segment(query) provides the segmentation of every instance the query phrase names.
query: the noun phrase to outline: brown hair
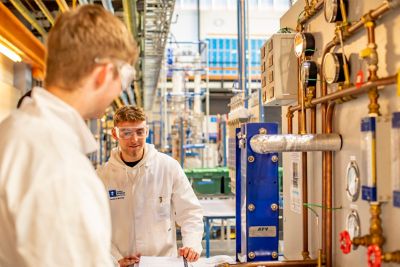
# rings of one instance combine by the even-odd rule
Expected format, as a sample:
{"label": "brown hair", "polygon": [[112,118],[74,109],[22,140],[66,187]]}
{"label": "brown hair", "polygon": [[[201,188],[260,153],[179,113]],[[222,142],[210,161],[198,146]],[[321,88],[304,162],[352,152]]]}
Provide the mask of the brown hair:
{"label": "brown hair", "polygon": [[107,58],[121,60],[130,63],[135,63],[137,56],[137,47],[130,33],[121,20],[114,16],[99,5],[82,5],[76,9],[61,14],[57,19],[48,36],[47,42],[46,69],[45,85],[57,86],[63,89],[71,90],[75,87],[80,85],[84,78],[94,70],[96,59],[103,59]]}
{"label": "brown hair", "polygon": [[114,117],[114,126],[121,122],[127,122],[125,121],[132,122],[139,122],[144,121],[146,120],[146,116],[142,108],[141,108],[134,106],[123,106],[115,112]]}

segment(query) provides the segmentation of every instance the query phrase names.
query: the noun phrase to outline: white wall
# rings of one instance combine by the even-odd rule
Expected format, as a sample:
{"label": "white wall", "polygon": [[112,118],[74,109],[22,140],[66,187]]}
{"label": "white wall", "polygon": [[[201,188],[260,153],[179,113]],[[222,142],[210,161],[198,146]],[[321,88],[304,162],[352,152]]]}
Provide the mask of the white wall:
{"label": "white wall", "polygon": [[0,121],[4,119],[15,108],[19,98],[21,97],[21,92],[13,87],[13,82],[14,74],[13,67],[14,63],[10,60],[1,54],[0,55]]}
{"label": "white wall", "polygon": [[[366,247],[360,247],[348,255],[344,255],[339,248],[339,233],[345,229],[346,218],[351,209],[357,209],[361,219],[361,235],[367,234],[369,229],[369,203],[360,199],[353,203],[346,196],[346,183],[345,178],[346,168],[351,156],[355,156],[359,166],[361,176],[365,175],[366,169],[361,165],[360,122],[361,118],[368,115],[368,95],[363,95],[347,103],[336,105],[334,117],[334,132],[341,134],[343,139],[343,147],[341,151],[333,154],[333,190],[334,198],[333,207],[344,207],[333,212],[333,250],[334,266],[367,266],[366,257]],[[400,25],[400,10],[397,9],[377,21],[376,34],[376,41],[378,46],[379,64],[378,76],[382,77],[395,74],[400,67],[400,40],[397,36]],[[290,211],[290,154],[285,152],[283,157],[284,179],[284,255],[290,259],[301,258],[302,243],[301,228],[301,214]],[[385,203],[382,209],[383,228],[386,239],[384,250],[388,252],[400,249],[399,243],[400,231],[398,225],[400,221],[400,208],[394,208],[391,203]],[[308,153],[308,181],[309,203],[321,203],[321,172],[322,152]],[[320,64],[324,45],[333,38],[334,25],[325,22],[322,10],[310,22],[306,28],[310,32],[317,36],[316,43],[317,52],[312,58]],[[379,102],[383,116],[400,109],[400,103],[395,86],[387,86],[380,94]],[[367,1],[350,1],[349,14],[349,21],[356,21],[365,13],[381,4],[382,0],[371,0]],[[366,31],[362,29],[355,35],[345,42],[345,54],[357,56],[359,51],[365,48],[367,43]],[[316,225],[314,214],[309,211],[310,251],[315,258],[320,241],[321,217],[319,226]],[[281,26],[295,27],[297,18],[304,5],[304,1],[298,1],[294,7],[281,18]],[[283,109],[282,115],[283,133],[287,133],[286,109]],[[321,133],[321,121],[320,112],[318,107],[317,120],[318,132]],[[295,114],[293,122],[293,132],[297,134],[297,115]],[[358,67],[353,63],[351,81],[355,80],[354,73],[358,71]],[[386,179],[388,185],[391,177],[383,177],[378,175],[378,179]],[[377,155],[385,158],[390,165],[390,160],[387,155]],[[389,133],[377,138],[390,138]],[[394,264],[383,264],[383,266],[399,266]],[[316,208],[317,212],[321,215],[321,208]],[[341,51],[340,47],[335,51]]]}

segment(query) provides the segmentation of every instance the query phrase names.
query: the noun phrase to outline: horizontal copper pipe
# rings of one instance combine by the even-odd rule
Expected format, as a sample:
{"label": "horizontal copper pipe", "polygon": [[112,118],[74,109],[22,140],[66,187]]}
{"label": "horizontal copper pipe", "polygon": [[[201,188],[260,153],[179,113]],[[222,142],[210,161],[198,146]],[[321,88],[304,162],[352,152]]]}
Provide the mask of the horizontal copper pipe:
{"label": "horizontal copper pipe", "polygon": [[284,266],[288,267],[293,266],[307,266],[312,267],[317,266],[318,262],[317,260],[289,260],[287,261],[279,261],[273,262],[275,261],[259,262],[238,263],[236,264],[220,264],[216,266],[218,267],[267,267]]}
{"label": "horizontal copper pipe", "polygon": [[[375,9],[366,14],[369,15],[372,20],[376,19],[386,12],[390,9],[390,3],[385,1],[384,3],[379,6]],[[351,34],[355,33],[358,30],[363,27],[364,23],[365,23],[364,18],[361,18],[360,20],[351,25],[348,29],[348,33]]]}
{"label": "horizontal copper pipe", "polygon": [[[383,78],[379,79],[375,81],[370,81],[365,83],[358,88],[354,86],[341,90],[335,92],[318,98],[313,99],[311,102],[312,105],[316,105],[324,103],[329,103],[327,102],[332,101],[348,96],[354,96],[359,95],[365,93],[370,89],[377,86],[379,91],[384,89],[378,87],[385,86],[395,84],[397,81],[397,75],[392,75],[394,76],[390,76]],[[292,106],[289,111],[293,112],[301,110],[301,104],[296,106]]]}

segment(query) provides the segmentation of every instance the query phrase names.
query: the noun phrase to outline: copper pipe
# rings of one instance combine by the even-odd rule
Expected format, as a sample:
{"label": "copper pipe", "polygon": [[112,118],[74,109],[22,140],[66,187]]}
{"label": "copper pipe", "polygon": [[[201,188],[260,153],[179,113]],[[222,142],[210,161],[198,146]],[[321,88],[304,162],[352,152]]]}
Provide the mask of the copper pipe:
{"label": "copper pipe", "polygon": [[[310,259],[308,248],[308,209],[304,204],[303,207],[303,212],[302,216],[303,222],[303,248],[302,255],[304,260]],[[302,152],[302,199],[302,203],[308,203],[308,190],[307,159],[307,152]]]}
{"label": "copper pipe", "polygon": [[[302,217],[303,227],[303,247],[302,256],[304,260],[310,259],[308,247],[308,209],[307,207],[303,205],[302,209],[303,209]],[[307,152],[302,152],[302,203],[308,203],[308,182],[307,161]],[[303,108],[301,114],[301,128],[300,133],[302,134],[306,134],[307,132],[305,128],[306,122],[306,111],[304,108],[304,98],[303,94],[304,90],[302,89],[301,88],[302,94],[302,98]]]}
{"label": "copper pipe", "polygon": [[[304,89],[302,85],[301,87],[300,72],[301,58],[298,58],[297,65],[298,92],[298,103],[301,103],[302,108],[301,112],[298,112],[298,133],[302,134],[306,134],[306,115],[304,105]],[[302,256],[304,260],[309,259],[308,242],[308,211],[306,206],[303,206],[302,220],[303,224],[302,226],[303,242],[303,247]],[[307,182],[307,153],[303,151],[302,156],[302,192],[303,190],[302,199],[303,203],[308,203],[307,188],[308,187]]]}
{"label": "copper pipe", "polygon": [[289,105],[288,111],[286,116],[287,118],[288,130],[288,134],[292,134],[293,132],[293,125],[292,125],[294,114],[293,116],[293,112],[290,112],[290,107]]}
{"label": "copper pipe", "polygon": [[311,134],[315,134],[317,130],[316,129],[316,107],[312,107],[311,110],[311,112],[310,116],[311,114],[310,127],[310,132]]}
{"label": "copper pipe", "polygon": [[305,6],[304,11],[305,11],[307,15],[309,15],[310,9],[310,5],[308,1],[309,0],[304,0],[305,4]]}
{"label": "copper pipe", "polygon": [[370,245],[376,245],[382,248],[382,247],[385,242],[385,238],[383,235],[382,221],[380,217],[381,212],[380,203],[376,202],[372,202],[370,205],[370,215],[371,213],[370,221],[369,234],[366,235],[361,237],[357,237],[353,238],[352,243],[356,246],[363,246],[367,247]]}
{"label": "copper pipe", "polygon": [[[333,40],[326,44],[323,52],[321,65],[320,70],[320,96],[324,98],[327,94],[327,84],[325,80],[323,69],[323,60],[325,56],[335,45],[335,41]],[[327,252],[326,242],[327,238],[326,228],[326,219],[327,214],[326,209],[322,208],[322,224],[321,228],[322,236],[321,244],[322,254],[322,258],[325,259]],[[326,187],[327,189],[325,176],[326,168],[326,152],[323,152],[322,157],[322,205],[326,208]],[[325,133],[326,117],[325,119],[327,108],[327,103],[323,103],[321,107],[321,118],[322,120],[321,125],[323,133]],[[314,101],[316,100],[314,98],[311,103]]]}
{"label": "copper pipe", "polygon": [[[303,25],[310,19],[320,10],[321,10],[324,2],[323,0],[319,0],[315,5],[311,10],[312,10],[312,12],[301,18],[298,23],[298,27],[302,28],[302,24]],[[298,29],[299,31],[302,29]]]}
{"label": "copper pipe", "polygon": [[[325,174],[326,186],[326,233],[326,267],[332,267],[332,229],[333,231],[332,222],[332,193],[333,189],[332,172],[332,164],[333,152],[329,151],[324,153],[326,153],[326,170]],[[326,118],[326,133],[333,133],[333,117],[335,105],[335,102],[331,102],[328,106]]]}
{"label": "copper pipe", "polygon": [[278,266],[294,267],[297,266],[306,266],[313,267],[318,265],[317,260],[289,260],[287,261],[278,261],[272,262],[274,261],[260,262],[250,262],[246,263],[228,264],[220,264],[216,266],[218,267],[266,267],[273,266],[271,267]]}
{"label": "copper pipe", "polygon": [[400,263],[400,250],[398,251],[390,252],[386,253],[382,253],[383,255],[382,259],[383,259],[384,262],[391,262]]}
{"label": "copper pipe", "polygon": [[[354,96],[366,93],[370,89],[374,87],[378,87],[378,90],[383,90],[384,86],[396,84],[397,80],[397,74],[383,78],[380,78],[375,81],[369,81],[365,83],[358,88],[354,86],[341,90],[339,90],[333,93],[313,99],[311,102],[312,106],[325,103],[349,96]],[[293,106],[288,111],[293,112],[301,110],[301,105]]]}
{"label": "copper pipe", "polygon": [[385,2],[373,10],[372,10],[364,16],[358,21],[354,23],[349,27],[347,32],[351,35],[353,34],[361,28],[362,28],[365,22],[365,17],[367,17],[367,15],[370,19],[374,20],[378,18],[386,12],[390,10],[390,3],[389,3],[385,1]]}

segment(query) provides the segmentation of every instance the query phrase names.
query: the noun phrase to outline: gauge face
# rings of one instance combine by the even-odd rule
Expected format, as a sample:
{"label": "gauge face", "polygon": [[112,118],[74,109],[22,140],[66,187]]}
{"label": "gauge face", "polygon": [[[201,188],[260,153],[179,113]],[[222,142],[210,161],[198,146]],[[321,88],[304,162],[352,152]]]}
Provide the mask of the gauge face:
{"label": "gauge face", "polygon": [[324,2],[324,13],[326,21],[329,23],[335,22],[338,16],[338,12],[340,12],[339,8],[339,0],[327,0],[325,1]]}
{"label": "gauge face", "polygon": [[352,210],[350,214],[347,216],[347,220],[346,224],[347,230],[349,233],[351,239],[353,239],[355,237],[359,237],[361,233],[360,224],[360,222],[358,214],[355,210]]}
{"label": "gauge face", "polygon": [[360,181],[359,170],[356,162],[355,161],[351,161],[348,166],[347,169],[346,179],[347,181],[347,187],[346,189],[348,197],[354,202],[358,199],[360,190]]}
{"label": "gauge face", "polygon": [[337,56],[333,53],[329,53],[325,55],[323,64],[324,64],[323,70],[325,79],[328,84],[331,84],[337,81],[339,74],[340,68]]}
{"label": "gauge face", "polygon": [[306,46],[305,41],[306,43],[305,38],[303,34],[299,32],[299,33],[296,34],[294,38],[294,45],[295,55],[300,58]]}
{"label": "gauge face", "polygon": [[300,77],[301,80],[303,85],[303,88],[306,88],[310,86],[314,86],[316,85],[317,75],[317,67],[315,62],[311,61],[304,61],[301,66]]}

